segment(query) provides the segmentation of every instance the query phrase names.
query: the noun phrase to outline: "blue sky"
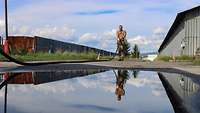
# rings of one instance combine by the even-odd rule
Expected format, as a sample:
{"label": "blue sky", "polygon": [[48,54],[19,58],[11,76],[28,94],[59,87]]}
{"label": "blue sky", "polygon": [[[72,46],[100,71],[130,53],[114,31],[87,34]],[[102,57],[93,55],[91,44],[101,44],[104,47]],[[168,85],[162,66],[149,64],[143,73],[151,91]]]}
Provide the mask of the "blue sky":
{"label": "blue sky", "polygon": [[[177,13],[185,10],[199,5],[200,1],[198,0],[83,0],[17,0],[9,0],[9,35],[25,35],[32,36],[37,35],[64,41],[77,43],[108,50],[115,51],[116,47],[115,36],[116,28],[117,30],[119,24],[122,24],[128,33],[127,39],[131,45],[138,44],[142,52],[146,52],[157,51],[159,46],[171,25],[174,20]],[[4,18],[3,9],[3,0],[0,0],[0,34],[4,35],[3,22]]]}

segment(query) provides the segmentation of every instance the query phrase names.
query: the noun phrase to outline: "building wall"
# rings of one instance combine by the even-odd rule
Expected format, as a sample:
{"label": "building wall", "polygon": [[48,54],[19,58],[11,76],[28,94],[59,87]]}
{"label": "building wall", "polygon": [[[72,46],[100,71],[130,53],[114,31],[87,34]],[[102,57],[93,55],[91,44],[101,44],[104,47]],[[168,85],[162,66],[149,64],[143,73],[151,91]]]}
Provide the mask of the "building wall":
{"label": "building wall", "polygon": [[9,36],[8,39],[9,47],[11,52],[17,54],[22,52],[22,51],[26,52],[25,51],[29,53],[33,52],[35,45],[35,39],[33,37],[19,36]]}
{"label": "building wall", "polygon": [[20,53],[22,50],[28,52],[28,53],[39,52],[48,52],[53,53],[58,51],[63,52],[74,52],[81,53],[85,52],[86,53],[90,52],[94,52],[98,54],[110,56],[110,55],[114,55],[114,53],[107,51],[99,49],[86,46],[70,43],[54,40],[41,37],[35,37],[17,36],[9,36],[8,40],[10,48],[11,51],[16,54]]}
{"label": "building wall", "polygon": [[[200,7],[194,10],[189,11],[185,13],[185,16],[183,16],[183,20],[181,21],[179,25],[176,29],[177,29],[172,35],[171,40],[168,42],[166,42],[166,46],[160,53],[161,55],[165,55],[172,56],[172,55],[176,56],[183,55],[187,55],[194,56],[196,52],[197,48],[199,48],[200,46]],[[185,48],[182,48],[181,46],[184,42]]]}
{"label": "building wall", "polygon": [[175,55],[173,56],[177,56],[181,54],[182,50],[181,46],[181,42],[184,38],[185,33],[184,24],[185,23],[181,23],[181,24],[174,33],[170,39],[171,39],[168,43],[168,44],[163,50],[161,53],[161,55],[171,56]]}
{"label": "building wall", "polygon": [[191,13],[187,13],[185,19],[185,41],[184,39],[186,47],[184,51],[185,54],[190,55],[195,55],[195,53],[198,47],[199,49],[200,45],[200,8],[199,8],[195,10],[190,12]]}
{"label": "building wall", "polygon": [[67,51],[68,52],[74,52],[81,53],[85,52],[86,53],[90,52],[94,52],[98,54],[99,52],[102,55],[108,55],[106,56],[113,55],[114,55],[114,53],[107,51],[106,51],[99,49],[86,46],[75,44],[64,42],[59,41],[45,38],[39,37],[35,37],[36,41],[35,53],[36,52],[56,52],[58,51],[63,52]]}

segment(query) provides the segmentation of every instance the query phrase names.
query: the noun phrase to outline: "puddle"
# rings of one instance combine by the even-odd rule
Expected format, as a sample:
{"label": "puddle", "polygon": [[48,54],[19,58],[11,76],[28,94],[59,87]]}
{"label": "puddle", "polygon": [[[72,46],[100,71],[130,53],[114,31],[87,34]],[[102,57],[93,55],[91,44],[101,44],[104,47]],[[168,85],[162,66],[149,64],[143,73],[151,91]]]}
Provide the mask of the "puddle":
{"label": "puddle", "polygon": [[[5,109],[7,113],[111,113],[175,113],[198,113],[200,106],[198,99],[199,97],[199,81],[200,79],[196,78],[187,77],[179,74],[150,72],[148,71],[116,70],[94,69],[88,70],[69,70],[63,71],[41,72],[33,72],[1,73],[0,76],[1,85],[0,96],[0,112],[4,112]],[[7,98],[5,98],[5,94],[7,94]]]}

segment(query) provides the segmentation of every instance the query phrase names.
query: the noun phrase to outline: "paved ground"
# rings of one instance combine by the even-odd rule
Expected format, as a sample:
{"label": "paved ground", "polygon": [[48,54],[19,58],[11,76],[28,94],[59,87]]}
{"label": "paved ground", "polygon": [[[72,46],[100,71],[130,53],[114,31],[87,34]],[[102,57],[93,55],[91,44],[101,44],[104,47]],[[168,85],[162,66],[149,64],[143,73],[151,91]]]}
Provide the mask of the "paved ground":
{"label": "paved ground", "polygon": [[0,65],[0,72],[17,71],[35,71],[33,70],[42,71],[60,70],[77,69],[85,69],[102,68],[111,69],[115,68],[115,69],[119,68],[130,69],[134,69],[151,71],[168,72],[172,72],[188,74],[200,75],[200,66],[193,66],[192,63],[186,62],[175,62],[177,63],[169,62],[148,62],[130,61],[107,61],[103,62],[97,62],[79,63],[74,63],[62,64],[58,64],[39,66],[23,66],[17,65],[13,63],[5,62],[1,62]]}
{"label": "paved ground", "polygon": [[115,68],[120,68],[135,69],[142,70],[153,71],[170,72],[175,72],[179,71],[179,73],[187,73],[196,75],[200,75],[200,66],[195,66],[190,62],[146,62],[130,61],[122,61],[124,62],[116,61],[110,61],[106,62],[98,62],[84,63],[86,64],[98,66],[103,66]]}

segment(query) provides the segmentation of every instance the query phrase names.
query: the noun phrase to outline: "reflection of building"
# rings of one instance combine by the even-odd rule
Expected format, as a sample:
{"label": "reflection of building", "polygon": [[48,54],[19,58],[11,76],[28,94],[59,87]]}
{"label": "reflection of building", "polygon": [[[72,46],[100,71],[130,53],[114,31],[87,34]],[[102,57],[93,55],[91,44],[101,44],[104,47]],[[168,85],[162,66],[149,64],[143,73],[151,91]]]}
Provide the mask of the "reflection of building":
{"label": "reflection of building", "polygon": [[170,56],[175,55],[173,56],[184,55],[195,55],[196,50],[200,47],[200,6],[187,10],[180,13],[179,12],[174,22],[166,36],[166,37],[163,42],[159,49],[159,53],[162,55],[166,55]]}
{"label": "reflection of building", "polygon": [[9,76],[11,76],[18,75],[16,76],[8,82],[10,83],[8,84],[36,84],[34,85],[40,84],[56,81],[67,79],[69,79],[79,77],[85,76],[93,74],[103,72],[107,70],[100,69],[96,70],[98,69],[92,69],[88,70],[69,70],[63,71],[47,72],[32,72],[16,73],[10,73]]}
{"label": "reflection of building", "polygon": [[[8,83],[12,84],[30,84],[34,83],[34,77],[32,72],[26,72],[22,73],[18,73],[18,75]],[[15,74],[11,74],[8,76],[12,76]]]}
{"label": "reflection of building", "polygon": [[3,81],[3,73],[0,73],[0,82]]}
{"label": "reflection of building", "polygon": [[3,39],[0,35],[0,47],[1,47],[3,43]]}
{"label": "reflection of building", "polygon": [[192,100],[196,98],[196,101],[198,101],[199,97],[197,99],[196,94],[200,93],[199,91],[200,85],[193,82],[193,79],[190,78],[182,75],[176,74],[163,73],[159,73],[159,76],[162,82],[164,87],[165,87],[166,93],[167,93],[170,100],[174,108],[175,112],[179,113],[184,113],[198,111],[199,108],[192,103],[195,103],[195,100]]}
{"label": "reflection of building", "polygon": [[18,36],[9,36],[8,39],[9,44],[11,52],[15,53],[28,52],[28,53],[35,52],[49,52],[51,53],[59,51],[62,52],[66,51],[69,52],[79,52],[77,53],[86,52],[91,52],[100,53],[102,55],[113,55],[114,53],[99,49],[86,46],[70,43],[54,40],[41,37],[35,36],[36,37]]}

